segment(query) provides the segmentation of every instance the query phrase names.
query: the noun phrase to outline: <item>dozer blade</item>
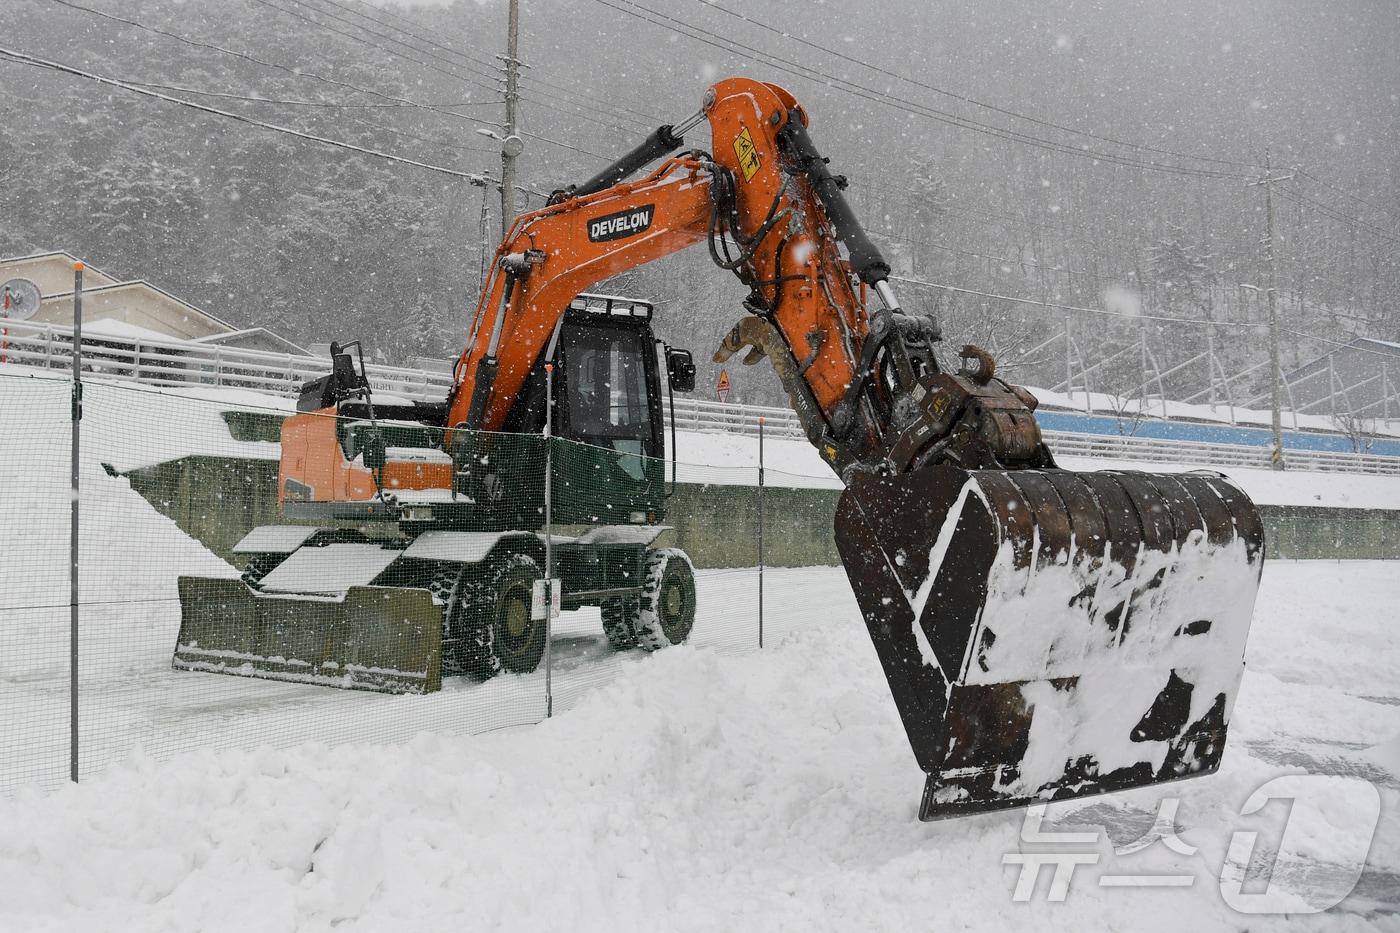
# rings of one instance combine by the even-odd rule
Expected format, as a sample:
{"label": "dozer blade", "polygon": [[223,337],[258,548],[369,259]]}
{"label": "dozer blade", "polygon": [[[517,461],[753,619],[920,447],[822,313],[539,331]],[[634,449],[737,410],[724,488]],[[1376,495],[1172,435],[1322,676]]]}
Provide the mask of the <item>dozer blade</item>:
{"label": "dozer blade", "polygon": [[858,476],[841,496],[836,519],[836,541],[917,760],[928,776],[919,816],[924,820],[1124,789],[1208,773],[1219,768],[1263,560],[1263,527],[1252,501],[1220,474],[975,470],[938,466],[894,477]]}
{"label": "dozer blade", "polygon": [[254,592],[240,580],[179,577],[181,625],[173,662],[175,669],[210,672],[389,693],[428,693],[441,689],[441,612],[427,590],[353,585],[341,598],[271,595]]}

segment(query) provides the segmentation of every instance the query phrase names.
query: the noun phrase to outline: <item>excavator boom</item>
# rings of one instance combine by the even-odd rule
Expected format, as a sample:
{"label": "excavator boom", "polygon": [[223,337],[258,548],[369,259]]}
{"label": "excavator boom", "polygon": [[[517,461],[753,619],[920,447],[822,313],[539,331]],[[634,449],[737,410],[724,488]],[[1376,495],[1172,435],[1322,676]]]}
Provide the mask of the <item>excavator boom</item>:
{"label": "excavator boom", "polygon": [[717,362],[746,350],[745,363],[772,362],[809,439],[847,485],[836,516],[836,541],[926,783],[920,814],[925,819],[1149,784],[1214,771],[1221,760],[1263,557],[1263,532],[1256,508],[1239,489],[1219,474],[1073,473],[1058,469],[1035,423],[1032,393],[996,378],[994,360],[973,346],[962,348],[958,372],[943,372],[933,352],[941,334],[935,321],[903,310],[889,281],[889,267],[864,232],[807,132],[808,116],[788,92],[770,84],[730,78],[707,91],[701,112],[710,124],[712,151],[679,154],[634,183],[625,178],[683,145],[680,131],[665,126],[588,183],[556,193],[552,205],[519,219],[497,254],[497,276],[483,294],[449,407],[449,424],[493,429],[553,327],[553,310],[599,279],[706,240],[714,262],[748,286],[747,311],[716,353]]}
{"label": "excavator boom", "polygon": [[[944,368],[935,352],[942,335],[934,318],[903,309],[890,282],[890,268],[844,199],[845,178],[832,174],[808,132],[808,115],[792,95],[775,85],[733,77],[710,87],[696,116],[659,130],[590,180],[555,192],[547,206],[516,218],[494,257],[439,421],[443,474],[473,471],[472,436],[515,428],[541,361],[553,360],[566,309],[577,295],[610,276],[700,244],[748,289],[743,317],[722,342],[715,359],[770,360],[809,440],[846,486],[837,509],[835,539],[918,763],[927,776],[921,815],[925,819],[1148,784],[1210,772],[1220,763],[1263,557],[1263,534],[1257,510],[1240,490],[1219,474],[1075,473],[1059,469],[1040,435],[1032,393],[997,378],[994,359],[976,347],[962,347],[955,372]],[[646,559],[659,584],[688,581],[688,562],[659,550]],[[711,150],[685,147],[684,135],[703,121],[709,124]],[[440,587],[452,607],[461,587],[483,585],[470,574]],[[523,561],[500,569],[507,584],[530,568]],[[403,553],[442,554],[418,540]]]}

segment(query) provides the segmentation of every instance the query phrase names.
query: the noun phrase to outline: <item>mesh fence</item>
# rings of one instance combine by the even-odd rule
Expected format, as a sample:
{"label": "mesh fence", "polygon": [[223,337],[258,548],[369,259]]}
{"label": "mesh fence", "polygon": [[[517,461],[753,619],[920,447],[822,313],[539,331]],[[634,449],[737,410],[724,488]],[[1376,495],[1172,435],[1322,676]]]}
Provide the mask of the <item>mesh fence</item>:
{"label": "mesh fence", "polygon": [[[754,650],[817,611],[802,600],[803,578],[839,563],[829,543],[835,481],[768,473],[762,490],[756,465],[676,463],[646,456],[629,440],[547,441],[539,435],[444,434],[412,420],[386,400],[373,424],[365,410],[338,418],[291,412],[292,404],[241,388],[160,389],[103,380],[85,382],[79,463],[78,762],[83,779],[136,752],[159,759],[195,750],[405,740],[420,732],[466,734],[531,723],[571,705],[656,649],[680,642],[725,653]],[[5,439],[3,512],[11,571],[0,605],[0,718],[5,734],[0,791],[60,785],[70,776],[70,383],[63,378],[0,374],[0,436]],[[562,580],[562,612],[545,631],[537,602],[547,575]]]}
{"label": "mesh fence", "polygon": [[[764,470],[731,436],[715,435],[712,447],[680,464],[642,455],[643,445],[624,437],[582,443],[527,434],[444,433],[413,419],[413,406],[385,398],[377,414],[342,405],[342,417],[294,413],[292,403],[243,387],[159,388],[112,381],[96,356],[90,358],[80,427],[77,640],[70,629],[71,382],[57,374],[0,366],[0,517],[8,571],[0,605],[0,791],[61,785],[71,774],[71,652],[77,648],[78,772],[84,778],[137,751],[159,759],[191,751],[309,743],[396,742],[422,732],[465,734],[533,723],[570,706],[658,648],[681,643],[726,654],[781,641],[817,617],[861,618],[844,580],[831,529],[841,485],[835,477]],[[1272,546],[1299,557],[1394,555],[1394,523],[1312,512],[1266,514]],[[561,580],[561,614],[546,629],[541,601],[545,578]]]}
{"label": "mesh fence", "polygon": [[68,564],[70,483],[69,430],[71,387],[62,380],[3,378],[3,402],[0,406],[0,438],[17,441],[0,460],[0,524],[5,530],[6,585],[0,599],[0,748],[0,782],[7,786],[67,777],[69,757],[69,587]]}

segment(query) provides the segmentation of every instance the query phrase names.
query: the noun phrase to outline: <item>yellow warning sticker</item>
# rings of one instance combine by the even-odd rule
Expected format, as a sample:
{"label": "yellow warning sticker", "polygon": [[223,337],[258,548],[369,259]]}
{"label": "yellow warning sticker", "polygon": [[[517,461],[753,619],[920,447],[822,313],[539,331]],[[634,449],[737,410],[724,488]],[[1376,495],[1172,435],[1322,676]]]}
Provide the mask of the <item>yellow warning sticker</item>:
{"label": "yellow warning sticker", "polygon": [[734,140],[733,145],[745,182],[749,182],[760,167],[760,158],[749,131],[746,127]]}

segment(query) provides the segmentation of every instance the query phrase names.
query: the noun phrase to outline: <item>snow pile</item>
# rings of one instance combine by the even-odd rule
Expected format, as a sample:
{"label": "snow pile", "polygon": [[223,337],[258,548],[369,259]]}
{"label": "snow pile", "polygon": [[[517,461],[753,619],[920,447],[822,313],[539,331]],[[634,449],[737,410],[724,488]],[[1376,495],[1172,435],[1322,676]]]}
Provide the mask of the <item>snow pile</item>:
{"label": "snow pile", "polygon": [[[109,476],[102,463],[137,446],[125,431],[145,428],[138,447],[144,451],[180,430],[154,430],[138,416],[119,417],[112,411],[123,399],[103,395],[103,387],[88,389],[80,467],[79,599],[86,604],[84,641],[101,649],[87,652],[85,667],[128,668],[135,660],[132,647],[150,637],[173,641],[178,624],[176,574],[235,575],[234,569],[187,535],[132,490],[124,478]],[[66,669],[68,653],[70,490],[69,387],[60,383],[36,380],[17,385],[7,379],[3,387],[7,404],[0,405],[0,437],[28,439],[23,447],[14,444],[0,461],[0,485],[11,492],[0,498],[0,527],[7,528],[6,585],[0,599],[7,623],[0,627],[0,683]],[[154,421],[169,413],[136,408]]]}
{"label": "snow pile", "polygon": [[[1394,882],[1400,862],[1400,785],[1382,784],[1380,821],[1357,891],[1331,914],[1292,917],[1238,914],[1225,903],[1218,887],[1234,832],[1267,817],[1276,837],[1284,817],[1272,806],[1244,817],[1245,803],[1266,781],[1303,770],[1286,755],[1340,741],[1376,744],[1400,730],[1400,707],[1376,703],[1373,717],[1352,715],[1360,699],[1343,691],[1400,694],[1395,678],[1317,682],[1295,691],[1265,673],[1247,677],[1224,766],[1217,776],[1049,808],[1043,832],[1092,831],[1099,863],[1077,869],[1066,902],[1046,902],[1048,868],[1029,904],[1012,900],[1018,872],[1003,857],[1027,849],[1019,811],[924,825],[914,820],[921,781],[862,626],[843,608],[788,621],[786,638],[762,653],[730,658],[695,647],[626,658],[613,681],[543,726],[462,739],[421,736],[402,747],[301,747],[294,750],[192,755],[163,765],[137,759],[88,785],[0,802],[0,927],[29,930],[467,929],[688,930],[736,929],[873,930],[935,925],[983,931],[1032,927],[1142,931],[1395,928]],[[1328,834],[1326,823],[1351,833],[1357,820],[1325,802],[1362,799],[1353,777],[1310,778],[1303,789],[1325,804],[1299,818],[1299,844],[1288,851],[1307,860],[1283,890],[1304,907],[1354,855],[1356,835]],[[1269,613],[1255,632],[1268,653],[1285,646],[1300,657],[1327,653],[1314,624],[1337,615],[1308,563],[1266,567]],[[1343,565],[1348,582],[1377,602],[1400,598],[1400,579],[1380,563]],[[1147,837],[1162,799],[1181,798],[1174,824],[1189,855]],[[1189,889],[1109,888],[1099,878],[1128,873],[1188,876]],[[1245,892],[1261,887],[1267,860],[1253,866]],[[1393,672],[1400,652],[1393,639],[1381,652]],[[396,698],[371,697],[360,709],[398,705]]]}

